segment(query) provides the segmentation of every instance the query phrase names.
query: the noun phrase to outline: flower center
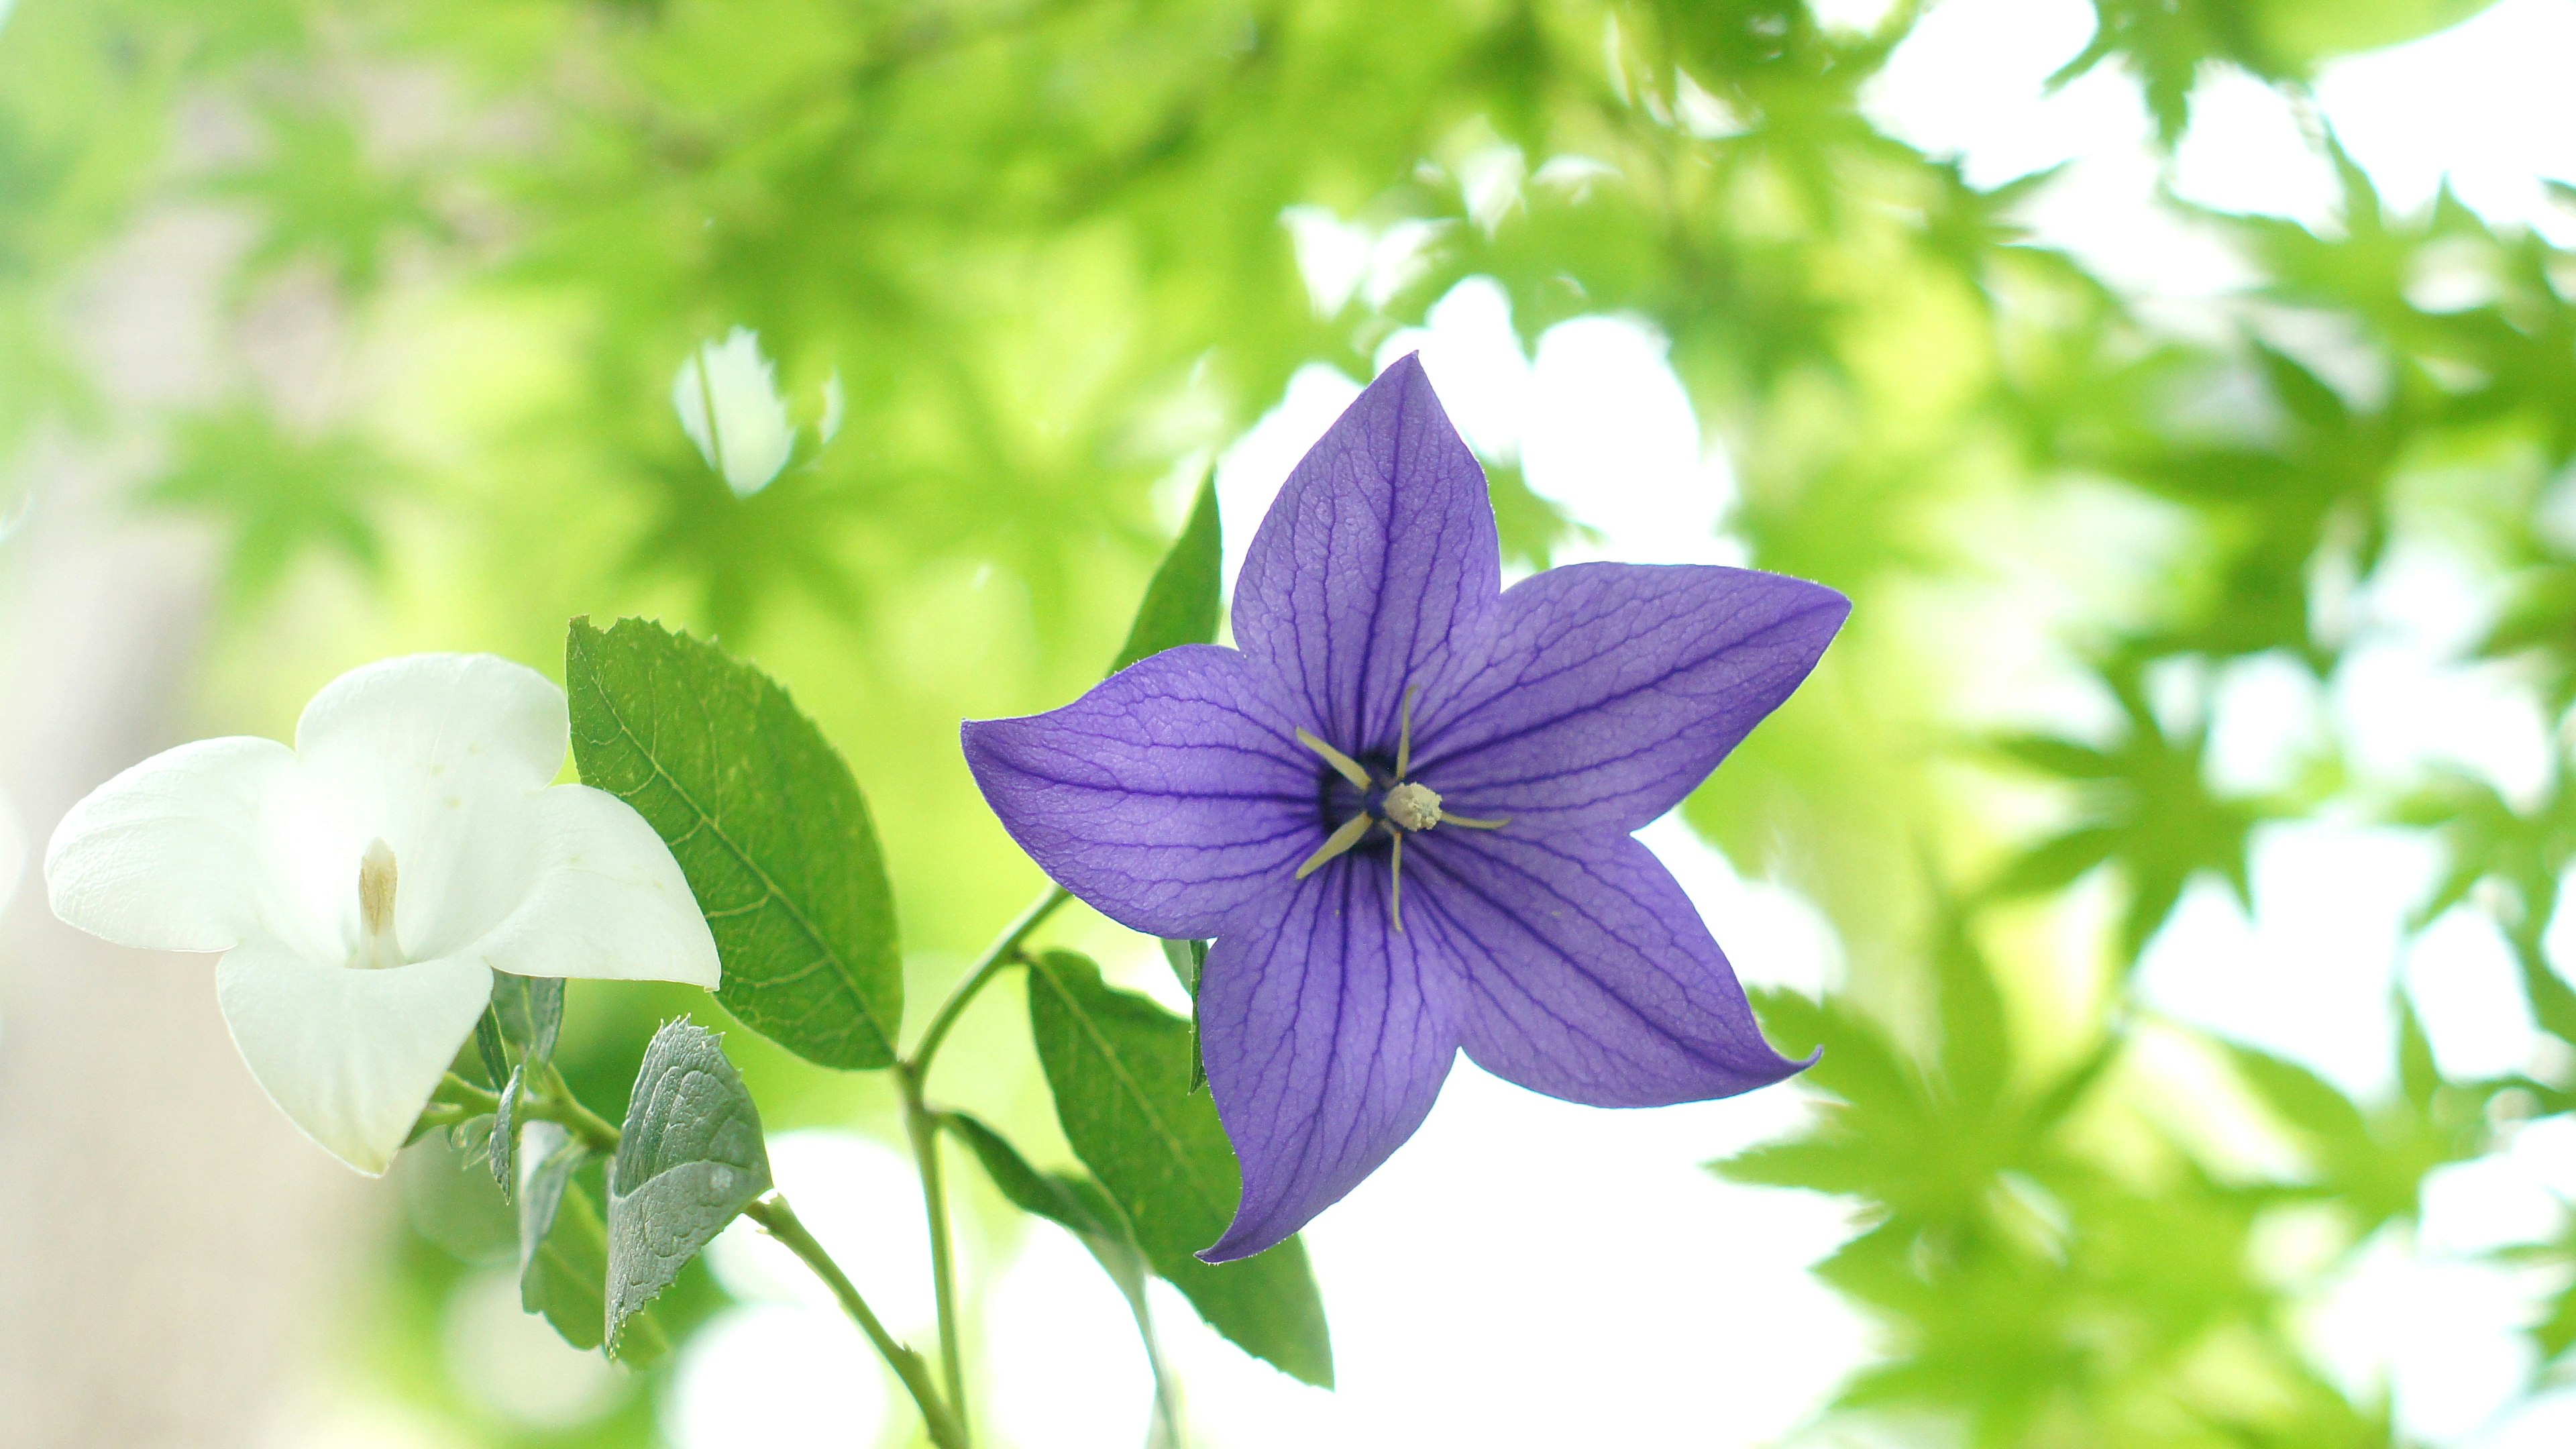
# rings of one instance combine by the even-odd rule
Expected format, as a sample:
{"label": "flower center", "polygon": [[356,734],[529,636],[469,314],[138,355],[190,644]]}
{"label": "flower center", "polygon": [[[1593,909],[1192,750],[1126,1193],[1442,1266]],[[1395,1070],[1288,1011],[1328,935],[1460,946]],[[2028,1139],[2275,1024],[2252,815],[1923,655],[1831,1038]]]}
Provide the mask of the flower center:
{"label": "flower center", "polygon": [[396,936],[395,917],[398,871],[394,852],[381,837],[372,840],[361,856],[358,884],[362,937],[352,965],[366,969],[387,969],[407,964]]}
{"label": "flower center", "polygon": [[1402,933],[1401,896],[1403,845],[1408,834],[1426,832],[1443,823],[1483,830],[1501,829],[1511,817],[1481,819],[1445,812],[1439,792],[1410,778],[1410,709],[1414,690],[1408,687],[1402,700],[1399,742],[1392,776],[1382,782],[1359,762],[1302,727],[1295,730],[1295,737],[1361,793],[1360,811],[1343,821],[1294,872],[1299,881],[1359,844],[1375,827],[1383,827],[1392,839],[1390,913],[1394,931]]}

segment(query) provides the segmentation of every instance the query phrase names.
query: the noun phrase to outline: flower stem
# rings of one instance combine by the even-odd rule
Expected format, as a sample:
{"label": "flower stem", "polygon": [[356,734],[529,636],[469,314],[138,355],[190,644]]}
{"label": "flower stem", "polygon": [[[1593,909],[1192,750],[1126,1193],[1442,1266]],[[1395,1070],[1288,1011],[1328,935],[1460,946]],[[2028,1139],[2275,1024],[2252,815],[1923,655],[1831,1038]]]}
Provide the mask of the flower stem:
{"label": "flower stem", "polygon": [[939,1048],[963,1010],[990,980],[1007,966],[1022,958],[1024,940],[1071,897],[1061,886],[1051,886],[1004,933],[974,965],[942,1005],[904,1065],[915,1075],[925,1075]]}
{"label": "flower stem", "polygon": [[944,1382],[961,1446],[967,1433],[967,1403],[951,1227],[947,1210],[936,1113],[927,1106],[923,1084],[932,1061],[969,1002],[1006,966],[1025,959],[1023,946],[1028,937],[1071,897],[1062,887],[1050,886],[971,967],[941,1006],[911,1053],[896,1063],[895,1076],[903,1095],[906,1125],[921,1182],[931,1250]]}
{"label": "flower stem", "polygon": [[743,1213],[791,1250],[823,1280],[902,1381],[921,1410],[931,1441],[942,1449],[968,1449],[961,1414],[953,1414],[931,1381],[929,1370],[919,1354],[894,1339],[843,1272],[799,1220],[783,1197],[774,1193],[747,1206]]}
{"label": "flower stem", "polygon": [[903,1091],[907,1129],[917,1161],[928,1227],[943,1372],[948,1400],[954,1412],[962,1444],[967,1431],[967,1402],[955,1283],[954,1256],[949,1218],[946,1208],[936,1117],[925,1105],[919,1068],[909,1063],[898,1064],[896,1075]]}
{"label": "flower stem", "polygon": [[576,1097],[559,1070],[550,1060],[542,1064],[543,1090],[526,1098],[525,1110],[529,1118],[556,1122],[578,1135],[595,1151],[605,1155],[614,1153],[622,1139],[621,1129],[592,1111]]}

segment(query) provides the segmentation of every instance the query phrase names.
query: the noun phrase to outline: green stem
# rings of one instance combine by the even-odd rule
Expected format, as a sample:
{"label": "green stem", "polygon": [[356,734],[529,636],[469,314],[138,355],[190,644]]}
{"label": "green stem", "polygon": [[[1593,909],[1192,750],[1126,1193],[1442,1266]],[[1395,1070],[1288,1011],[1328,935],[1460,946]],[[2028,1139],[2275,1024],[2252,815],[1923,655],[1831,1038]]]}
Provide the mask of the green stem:
{"label": "green stem", "polygon": [[522,1110],[528,1119],[553,1121],[569,1129],[584,1140],[596,1152],[605,1155],[615,1153],[622,1138],[621,1129],[592,1111],[575,1096],[559,1070],[550,1060],[542,1064],[543,1090],[522,1097]]}
{"label": "green stem", "polygon": [[494,1112],[498,1105],[498,1095],[451,1071],[446,1074],[433,1099],[433,1105],[442,1103],[459,1105],[469,1109],[469,1115]]}
{"label": "green stem", "polygon": [[960,1436],[968,1433],[965,1376],[960,1340],[960,1315],[956,1301],[954,1256],[935,1116],[924,1104],[919,1069],[906,1062],[897,1066],[897,1077],[904,1095],[906,1125],[918,1165],[929,1235],[942,1364],[948,1400],[954,1411]]}
{"label": "green stem", "polygon": [[895,1064],[895,1075],[903,1095],[907,1133],[913,1147],[922,1188],[931,1250],[943,1372],[948,1402],[955,1414],[951,1426],[963,1445],[967,1431],[967,1406],[952,1236],[946,1204],[936,1114],[927,1107],[923,1087],[929,1065],[968,1004],[1004,967],[1026,958],[1021,948],[1028,937],[1071,897],[1061,887],[1049,887],[971,967],[934,1016],[912,1053]]}
{"label": "green stem", "polygon": [[1059,886],[1051,886],[1004,933],[973,966],[937,1012],[905,1064],[915,1075],[925,1075],[934,1057],[966,1006],[1000,970],[1022,958],[1022,944],[1045,920],[1070,899],[1069,893]]}
{"label": "green stem", "polygon": [[930,1438],[941,1449],[969,1449],[961,1415],[953,1415],[931,1380],[929,1370],[919,1354],[894,1339],[843,1272],[805,1228],[781,1195],[773,1194],[748,1206],[743,1213],[790,1249],[829,1286],[840,1303],[898,1375],[922,1412]]}

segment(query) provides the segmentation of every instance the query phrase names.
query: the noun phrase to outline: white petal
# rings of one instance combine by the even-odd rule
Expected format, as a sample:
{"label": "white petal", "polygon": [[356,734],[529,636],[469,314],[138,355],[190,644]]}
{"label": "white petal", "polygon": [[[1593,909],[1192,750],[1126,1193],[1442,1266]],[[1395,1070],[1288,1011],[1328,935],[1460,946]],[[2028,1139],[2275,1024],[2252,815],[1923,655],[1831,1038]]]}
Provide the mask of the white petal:
{"label": "white petal", "polygon": [[761,353],[756,332],[736,326],[722,343],[702,346],[697,357],[703,394],[694,405],[682,405],[683,425],[688,426],[692,412],[704,420],[709,398],[713,401],[712,430],[699,446],[736,495],[746,497],[766,486],[784,468],[793,452],[795,432],[785,400],[778,391],[771,362]]}
{"label": "white petal", "polygon": [[719,981],[718,959],[711,933],[685,878],[664,842],[634,809],[615,797],[585,785],[555,786],[529,802],[525,827],[534,836],[533,875],[521,904],[499,926],[467,951],[496,969],[523,975],[673,981],[714,989]]}
{"label": "white petal", "polygon": [[99,787],[68,811],[50,839],[45,867],[50,904],[64,922],[119,944],[149,949],[223,951],[254,935],[312,945],[317,931],[310,908],[291,888],[282,857],[304,800],[296,758],[285,746],[267,739],[236,737],[198,741],[144,760]]}
{"label": "white petal", "polygon": [[533,669],[490,655],[425,654],[386,660],[346,674],[317,694],[298,725],[297,752],[316,788],[328,794],[344,818],[341,842],[318,858],[321,877],[309,887],[334,906],[342,935],[354,943],[358,860],[371,839],[385,839],[398,864],[397,936],[414,959],[443,955],[492,928],[524,895],[529,856],[515,835],[527,798],[548,786],[563,766],[569,741],[568,709],[563,691]]}
{"label": "white petal", "polygon": [[311,963],[267,941],[254,940],[226,954],[218,970],[218,995],[235,1043],[264,1091],[307,1136],[358,1171],[374,1176],[384,1172],[490,999],[491,973],[479,960],[431,960],[391,970],[365,970]]}

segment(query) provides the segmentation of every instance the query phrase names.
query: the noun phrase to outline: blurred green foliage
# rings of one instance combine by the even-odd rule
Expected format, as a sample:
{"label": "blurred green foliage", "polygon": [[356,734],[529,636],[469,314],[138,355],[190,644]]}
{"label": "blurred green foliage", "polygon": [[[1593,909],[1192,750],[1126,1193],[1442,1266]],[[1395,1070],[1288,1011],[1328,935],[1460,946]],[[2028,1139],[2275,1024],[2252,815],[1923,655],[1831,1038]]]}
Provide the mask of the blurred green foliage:
{"label": "blurred green foliage", "polygon": [[[2346,1397],[2295,1344],[2291,1313],[2384,1226],[2411,1223],[2426,1172],[2488,1149],[2510,1120],[2576,1108],[2576,1080],[2443,1081],[2405,1008],[2392,1097],[2358,1102],[2304,1068],[2158,1020],[2132,994],[2130,967],[2195,878],[2247,889],[2249,848],[2265,821],[2368,818],[2431,832],[2447,865],[2418,922],[2459,905],[2495,917],[2544,1032],[2576,1048],[2576,996],[2541,949],[2576,842],[2576,795],[2517,805],[2478,780],[2374,781],[2322,739],[2291,782],[2250,795],[2212,781],[2205,721],[2159,710],[2152,680],[2271,655],[2327,680],[2356,639],[2340,601],[2404,538],[2440,538],[2509,583],[2482,651],[2525,670],[2554,716],[2576,698],[2576,551],[2539,519],[2576,442],[2576,257],[2443,200],[2396,216],[2342,154],[2339,225],[2218,217],[2262,280],[2212,335],[2179,336],[2013,224],[2038,178],[1988,192],[1871,126],[1854,99],[1918,16],[1901,2],[1870,32],[1830,28],[1791,0],[1304,0],[400,0],[21,0],[0,53],[0,434],[146,428],[166,444],[140,502],[208,516],[230,542],[238,627],[219,647],[238,710],[273,718],[346,664],[400,647],[486,647],[545,664],[569,615],[642,613],[710,632],[788,682],[853,762],[881,826],[918,1000],[1037,884],[975,800],[953,747],[955,720],[1053,705],[1097,678],[1204,463],[1314,361],[1363,375],[1376,344],[1468,276],[1498,281],[1525,343],[1567,317],[1621,311],[1650,320],[1744,490],[1734,524],[1759,564],[1826,580],[1855,596],[1854,625],[1813,682],[1688,807],[1697,827],[1820,901],[1845,940],[1851,979],[1824,1004],[1773,993],[1763,1009],[1784,1047],[1827,1049],[1808,1081],[1828,1102],[1803,1134],[1719,1165],[1731,1177],[1854,1198],[1866,1227],[1819,1271],[1884,1328],[1886,1357],[1849,1384],[1814,1433],[1920,1445],[2327,1446],[2392,1443],[2386,1403]],[[327,409],[230,376],[216,398],[139,417],[79,364],[78,292],[94,257],[155,218],[212,210],[244,222],[220,303],[247,334],[286,288],[328,296],[343,386]],[[2137,74],[2168,145],[2212,69],[2233,64],[2295,92],[2323,58],[2448,25],[2476,0],[2098,0],[2099,36],[2075,63]],[[744,501],[701,466],[667,407],[670,372],[700,338],[755,326],[797,398],[841,375],[850,416],[836,444]],[[578,1431],[511,1430],[428,1367],[453,1257],[407,1236],[362,1356],[388,1388],[507,1444],[637,1444],[649,1430],[639,1394]],[[1372,229],[1429,227],[1417,270],[1382,305],[1311,298],[1281,215],[1305,205]],[[2091,680],[2109,727],[1994,721],[1976,629],[2019,629]],[[686,993],[576,988],[560,1059],[590,1101],[618,1102],[645,1037]],[[2248,1168],[2167,1111],[2152,1042],[2207,1062],[2291,1166]],[[2154,521],[2145,589],[2034,614],[1972,602],[2050,553],[2114,572],[2141,554],[2100,511]],[[891,1095],[731,1038],[772,1122],[886,1122]],[[957,1093],[1024,1142],[1049,1140],[1025,1051],[981,1050]],[[1508,550],[1543,563],[1564,524],[1508,464],[1494,470]],[[2317,1226],[2330,1247],[2285,1268],[2263,1247],[2285,1223]],[[664,1303],[682,1333],[718,1292],[696,1269]],[[2430,269],[2479,278],[2469,303],[2419,301]],[[2538,1333],[2552,1357],[2576,1342],[2575,1292]],[[2576,1240],[2518,1254],[2565,1267]]]}

